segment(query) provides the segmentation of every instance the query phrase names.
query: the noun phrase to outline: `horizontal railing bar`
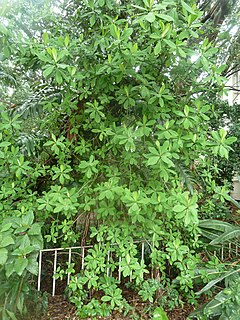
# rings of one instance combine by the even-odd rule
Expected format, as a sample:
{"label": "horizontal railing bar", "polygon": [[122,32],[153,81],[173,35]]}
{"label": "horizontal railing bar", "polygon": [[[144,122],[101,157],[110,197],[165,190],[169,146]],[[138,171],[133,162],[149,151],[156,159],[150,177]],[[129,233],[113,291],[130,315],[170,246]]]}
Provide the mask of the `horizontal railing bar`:
{"label": "horizontal railing bar", "polygon": [[[71,250],[78,249],[82,249],[84,247],[85,249],[87,248],[91,248],[95,245],[88,245],[84,246],[79,246],[74,247],[58,248],[51,248],[38,250],[41,252],[62,251],[66,250],[67,251],[71,249]],[[146,242],[146,240],[140,240],[136,241],[133,241],[134,244],[139,243]],[[115,243],[113,244],[111,244],[111,246],[115,246],[119,244]],[[103,246],[105,245],[104,243]]]}
{"label": "horizontal railing bar", "polygon": [[[67,251],[71,249],[73,250],[76,249],[82,249],[83,247],[81,246],[75,246],[77,247],[73,247],[59,248],[43,249],[40,250],[40,252],[45,252],[58,251],[62,251],[66,250]],[[85,249],[86,248],[90,248],[94,246],[92,245],[88,245],[90,246],[84,246]]]}

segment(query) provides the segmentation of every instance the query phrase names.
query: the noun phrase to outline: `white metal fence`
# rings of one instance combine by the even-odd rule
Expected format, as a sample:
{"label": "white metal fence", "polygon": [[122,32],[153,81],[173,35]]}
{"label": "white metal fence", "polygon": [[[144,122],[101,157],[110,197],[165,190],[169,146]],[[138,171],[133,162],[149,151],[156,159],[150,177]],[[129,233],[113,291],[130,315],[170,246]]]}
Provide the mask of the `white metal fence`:
{"label": "white metal fence", "polygon": [[237,244],[236,245],[231,243],[227,244],[229,245],[222,245],[218,252],[216,251],[214,251],[214,256],[217,256],[223,261],[232,257],[238,257],[239,255],[239,248]]}
{"label": "white metal fence", "polygon": [[[57,271],[58,259],[59,255],[64,254],[68,255],[67,261],[69,265],[72,263],[74,254],[77,254],[80,259],[78,257],[79,264],[79,268],[84,271],[85,259],[88,249],[93,248],[93,245],[89,245],[85,246],[80,246],[64,248],[56,248],[46,249],[40,250],[39,254],[39,258],[38,265],[39,265],[38,272],[37,291],[41,291],[42,273],[43,262],[45,262],[44,258],[44,254],[48,253],[53,255],[52,276],[52,296],[55,296],[56,292],[56,282],[57,280],[55,276]],[[217,249],[213,254],[223,261],[232,257],[239,257],[239,250],[238,246],[231,243],[229,243],[228,246],[221,246],[218,251]],[[145,249],[145,244],[149,243],[146,241],[137,241],[133,243],[140,245],[140,253],[141,259],[144,263]],[[121,281],[122,276],[121,265],[121,256],[118,259],[119,264],[117,272],[118,276],[118,280]],[[67,286],[70,283],[71,273],[69,272],[66,276],[66,282]],[[108,251],[107,262],[110,262],[110,259],[112,252]],[[106,275],[110,277],[110,268],[106,268]],[[76,259],[74,259],[74,260],[76,264]]]}
{"label": "white metal fence", "polygon": [[[81,270],[84,270],[85,260],[86,253],[88,249],[93,248],[93,245],[88,245],[86,246],[80,246],[64,248],[56,248],[46,249],[40,250],[39,254],[38,269],[38,273],[37,290],[39,291],[41,290],[42,274],[42,268],[44,260],[44,253],[48,253],[53,254],[52,280],[52,296],[55,296],[56,290],[56,282],[57,280],[55,276],[57,271],[58,260],[58,256],[63,253],[68,255],[67,263],[68,262],[69,266],[73,260],[73,254],[80,254],[79,265]],[[145,249],[145,241],[136,241],[135,244],[140,244],[141,248],[141,260],[144,261]],[[118,269],[118,280],[121,281],[122,275],[121,268],[120,263],[121,265],[121,256],[118,259],[119,264]],[[71,273],[69,272],[67,275],[66,283],[69,284],[70,282]],[[107,257],[107,261],[109,264],[110,258],[112,253],[109,250]],[[106,268],[106,274],[108,278],[110,275],[110,268]]]}

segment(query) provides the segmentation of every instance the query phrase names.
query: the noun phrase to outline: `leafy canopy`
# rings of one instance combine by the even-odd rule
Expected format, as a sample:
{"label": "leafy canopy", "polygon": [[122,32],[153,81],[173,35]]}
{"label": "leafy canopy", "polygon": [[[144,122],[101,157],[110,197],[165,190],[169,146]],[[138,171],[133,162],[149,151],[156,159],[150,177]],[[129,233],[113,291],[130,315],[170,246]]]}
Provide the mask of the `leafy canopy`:
{"label": "leafy canopy", "polygon": [[[208,124],[214,107],[205,98],[210,94],[214,96],[221,94],[224,87],[222,73],[225,67],[215,64],[218,51],[204,35],[201,13],[194,2],[168,0],[161,2],[151,0],[137,1],[86,0],[80,3],[73,1],[65,8],[58,7],[56,12],[39,7],[41,14],[38,18],[39,31],[33,28],[30,34],[25,29],[25,35],[20,37],[16,29],[5,28],[5,22],[1,24],[1,44],[4,48],[0,58],[2,66],[16,70],[21,88],[26,87],[28,92],[22,90],[17,106],[1,101],[1,179],[2,219],[14,216],[17,210],[19,218],[26,215],[25,209],[33,211],[38,222],[42,223],[46,243],[70,246],[74,243],[85,240],[81,222],[92,216],[99,222],[98,228],[92,228],[91,235],[98,242],[104,242],[107,246],[101,251],[97,245],[89,252],[85,275],[76,283],[75,277],[71,285],[73,291],[79,289],[80,293],[74,301],[81,308],[86,295],[82,288],[87,283],[88,289],[104,288],[106,294],[102,306],[112,299],[112,292],[104,287],[102,274],[109,266],[107,262],[108,250],[113,250],[121,262],[120,266],[124,277],[131,277],[139,286],[144,280],[146,265],[137,259],[137,246],[132,242],[137,239],[147,239],[150,244],[150,264],[164,281],[170,284],[172,276],[169,266],[174,266],[174,276],[178,275],[181,289],[186,294],[192,290],[191,274],[197,261],[196,252],[198,245],[198,203],[206,189],[211,195],[216,186],[212,174],[211,158],[227,157],[234,138],[228,138],[224,130],[212,131]],[[110,307],[120,309],[127,305],[119,303],[122,296],[119,288],[117,300],[111,300]],[[24,140],[24,132],[38,137],[38,142],[33,148],[30,139]],[[83,315],[88,315],[94,304],[94,300],[81,311]],[[17,97],[17,91],[8,79],[5,85],[14,89],[13,97]],[[112,260],[112,271],[116,270],[118,264]],[[118,248],[110,249],[114,243],[118,243]],[[10,10],[5,19],[12,17]],[[2,259],[7,260],[7,253],[4,249],[5,254]],[[16,18],[14,26],[20,23]]]}

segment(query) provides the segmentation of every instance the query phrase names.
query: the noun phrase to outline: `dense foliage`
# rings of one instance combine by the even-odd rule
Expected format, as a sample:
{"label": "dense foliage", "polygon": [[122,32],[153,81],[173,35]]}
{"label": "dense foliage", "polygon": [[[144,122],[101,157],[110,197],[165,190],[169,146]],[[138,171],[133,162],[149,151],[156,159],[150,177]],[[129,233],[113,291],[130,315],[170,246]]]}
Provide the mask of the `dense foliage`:
{"label": "dense foliage", "polygon": [[[83,244],[91,241],[94,245],[86,257],[86,268],[84,274],[73,275],[69,287],[70,300],[77,305],[79,316],[84,317],[109,314],[113,310],[130,310],[116,278],[105,276],[108,269],[114,275],[120,266],[123,277],[132,281],[143,300],[160,301],[163,295],[173,290],[195,304],[193,281],[196,265],[201,262],[198,253],[200,249],[199,209],[205,201],[218,198],[223,202],[227,194],[224,187],[218,187],[215,178],[220,176],[217,161],[221,158],[227,159],[230,146],[234,141],[223,128],[214,130],[209,124],[214,108],[207,96],[219,97],[223,92],[225,79],[221,76],[226,66],[216,64],[218,51],[205,36],[201,13],[194,3],[168,0],[161,2],[151,0],[135,1],[87,0],[78,4],[73,1],[66,7],[53,10],[50,5],[47,11],[38,4],[42,14],[30,19],[27,15],[29,9],[24,2],[21,15],[26,22],[25,28],[17,32],[18,19],[12,19],[13,10],[6,5],[0,29],[2,51],[1,58],[1,86],[7,91],[13,90],[12,96],[6,93],[1,102],[1,141],[0,145],[1,185],[0,195],[2,211],[0,228],[4,236],[0,242],[1,283],[10,284],[16,281],[15,294],[8,294],[0,300],[3,319],[11,318],[17,310],[24,314],[24,289],[29,273],[37,274],[36,254],[42,246],[42,233],[45,246]],[[148,245],[148,259],[141,260],[136,240],[145,240]],[[88,291],[103,291],[101,300],[89,299]],[[155,280],[149,280],[149,269]],[[32,23],[30,35],[28,27]],[[201,207],[201,215],[206,214]]]}

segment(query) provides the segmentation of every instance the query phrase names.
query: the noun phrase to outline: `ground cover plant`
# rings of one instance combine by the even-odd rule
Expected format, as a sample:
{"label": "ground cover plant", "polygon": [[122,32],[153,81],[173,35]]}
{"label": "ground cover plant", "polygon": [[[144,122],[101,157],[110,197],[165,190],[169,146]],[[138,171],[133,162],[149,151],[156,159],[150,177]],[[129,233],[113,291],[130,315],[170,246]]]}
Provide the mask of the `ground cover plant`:
{"label": "ground cover plant", "polygon": [[[46,9],[42,3],[35,4],[42,15],[30,16],[27,2],[23,2],[20,12],[26,26],[18,33],[19,19],[12,19],[13,9],[6,4],[2,13],[1,32],[1,80],[6,91],[11,92],[1,100],[1,141],[0,145],[1,185],[1,226],[3,238],[0,242],[1,282],[12,289],[14,280],[16,289],[0,299],[0,311],[3,319],[13,319],[27,312],[24,298],[29,290],[27,276],[37,273],[37,252],[43,246],[68,246],[93,242],[94,247],[87,252],[85,272],[75,274],[74,266],[69,266],[72,276],[68,289],[69,299],[76,305],[78,317],[84,318],[109,315],[116,310],[126,315],[131,309],[115,276],[119,267],[126,282],[130,282],[142,300],[154,303],[153,308],[147,311],[165,319],[164,298],[174,292],[171,302],[173,307],[178,303],[176,297],[193,304],[197,304],[193,281],[196,267],[201,261],[199,254],[201,247],[198,211],[205,199],[225,201],[228,191],[224,185],[218,186],[219,169],[216,162],[221,158],[227,159],[235,138],[229,137],[223,128],[212,129],[209,123],[215,106],[206,96],[219,97],[223,92],[225,79],[222,75],[227,66],[217,64],[218,49],[213,47],[209,36],[205,32],[202,21],[203,15],[194,2],[168,0],[161,2],[151,0],[133,1],[88,0],[80,3],[73,1],[63,7],[59,3],[56,11],[50,6]],[[148,246],[148,258],[142,261],[136,240],[144,240]],[[113,275],[106,278],[107,270]],[[98,300],[93,296],[99,291]]]}

